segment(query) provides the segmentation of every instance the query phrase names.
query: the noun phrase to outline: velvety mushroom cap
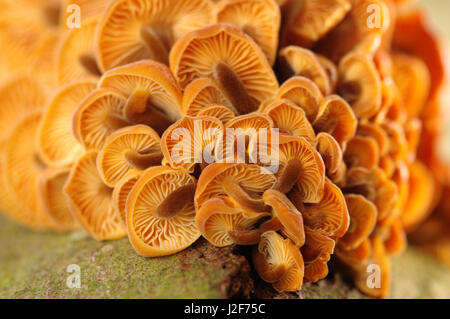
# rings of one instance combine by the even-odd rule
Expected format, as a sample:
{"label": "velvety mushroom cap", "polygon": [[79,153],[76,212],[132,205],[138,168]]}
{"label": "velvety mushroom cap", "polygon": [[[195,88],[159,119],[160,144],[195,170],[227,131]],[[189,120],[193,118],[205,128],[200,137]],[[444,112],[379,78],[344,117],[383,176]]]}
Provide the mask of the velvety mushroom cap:
{"label": "velvety mushroom cap", "polygon": [[276,99],[287,99],[293,102],[304,110],[306,115],[308,119],[311,123],[315,120],[318,110],[320,101],[323,99],[323,96],[316,84],[307,78],[300,76],[294,76],[282,84],[277,94],[276,95]]}
{"label": "velvety mushroom cap", "polygon": [[187,33],[211,24],[215,22],[212,2],[205,0],[140,0],[132,2],[127,0],[118,0],[110,3],[99,23],[97,30],[97,52],[100,68],[105,71],[118,66],[144,59],[150,59],[165,63],[168,63],[168,54],[175,41]]}
{"label": "velvety mushroom cap", "polygon": [[206,167],[201,173],[195,195],[195,205],[197,212],[208,199],[220,196],[225,196],[233,202],[235,206],[251,212],[263,212],[268,210],[262,199],[263,192],[272,187],[276,181],[276,177],[267,170],[257,165],[253,164],[219,163],[213,163]]}
{"label": "velvety mushroom cap", "polygon": [[169,127],[162,136],[161,141],[161,148],[164,156],[164,160],[173,168],[182,168],[193,173],[196,164],[210,164],[216,160],[216,146],[223,141],[223,124],[219,119],[207,116],[201,117],[184,116],[184,117]]}
{"label": "velvety mushroom cap", "polygon": [[83,20],[81,27],[70,29],[63,39],[59,49],[57,63],[57,80],[59,84],[69,83],[76,80],[97,79],[101,75],[94,52],[94,45],[95,47],[94,37],[98,19],[97,17],[86,20]]}
{"label": "velvety mushroom cap", "polygon": [[246,212],[241,208],[236,207],[232,201],[225,197],[221,196],[207,200],[196,213],[196,223],[198,228],[204,237],[213,245],[219,247],[225,247],[233,244],[246,245],[254,245],[259,243],[260,239],[260,231],[257,226],[261,220],[269,215],[268,213],[262,213]]}
{"label": "velvety mushroom cap", "polygon": [[115,131],[126,126],[133,125],[124,117],[123,113],[127,100],[126,96],[116,89],[97,89],[90,93],[80,104],[74,114],[72,126],[73,133],[76,139],[88,150],[100,151],[109,136]]}
{"label": "velvety mushroom cap", "polygon": [[106,185],[113,187],[131,170],[144,170],[151,166],[159,166],[163,157],[160,145],[160,136],[151,128],[144,125],[136,125],[123,128],[110,135],[98,155],[97,162],[99,173]]}
{"label": "velvety mushroom cap", "polygon": [[126,208],[129,239],[135,250],[141,255],[149,257],[163,256],[176,253],[188,247],[201,236],[195,222],[194,195],[196,184],[195,178],[181,170],[176,170],[169,167],[157,166],[148,169],[137,182],[129,195]]}
{"label": "velvety mushroom cap", "polygon": [[124,110],[124,115],[131,123],[149,125],[161,135],[166,128],[181,117],[181,104],[182,94],[175,80],[170,71],[165,65],[149,60],[145,60],[114,68],[104,73],[98,85],[99,88],[113,88],[118,90],[128,98]]}
{"label": "velvety mushroom cap", "polygon": [[370,137],[366,137],[354,136],[348,143],[344,155],[344,160],[348,167],[363,167],[369,169],[371,169],[377,166],[379,162],[379,157],[380,157],[378,145],[375,139]]}
{"label": "velvety mushroom cap", "polygon": [[238,111],[233,106],[231,102],[221,90],[216,82],[210,78],[206,77],[207,78],[199,78],[194,80],[188,84],[183,93],[182,104],[181,108],[182,114],[194,116],[200,111],[212,104],[216,104],[223,105],[233,111],[233,113],[238,114]]}
{"label": "velvety mushroom cap", "polygon": [[64,167],[62,168],[49,168],[39,177],[39,197],[44,212],[54,225],[54,229],[61,231],[68,231],[80,228],[79,224],[72,215],[65,197],[63,191],[64,186],[69,176],[70,171],[70,167]]}
{"label": "velvety mushroom cap", "polygon": [[287,79],[293,76],[303,76],[313,81],[319,88],[322,94],[326,96],[331,93],[331,85],[327,74],[321,63],[317,58],[314,52],[297,46],[289,46],[280,50],[279,55],[279,64],[280,69],[279,71],[283,79]]}
{"label": "velvety mushroom cap", "polygon": [[285,27],[283,31],[283,45],[294,44],[304,47],[308,47],[319,40],[325,35],[342,20],[351,7],[351,0],[333,0],[324,2],[320,0],[296,1],[287,0],[283,7],[283,13],[286,18]]}
{"label": "velvety mushroom cap", "polygon": [[126,230],[123,226],[119,216],[114,210],[112,200],[112,189],[104,184],[98,172],[96,164],[97,152],[89,152],[81,157],[74,165],[64,188],[65,196],[73,215],[86,231],[93,237],[98,240],[108,240],[117,239],[126,236]]}
{"label": "velvety mushroom cap", "polygon": [[287,99],[279,99],[281,100],[276,100],[265,107],[263,113],[268,115],[274,121],[274,127],[278,128],[281,132],[296,136],[303,137],[312,144],[315,143],[315,133],[302,108],[298,106],[293,102]]}
{"label": "velvety mushroom cap", "polygon": [[127,199],[132,189],[136,183],[145,171],[135,169],[130,171],[123,177],[120,180],[114,187],[112,195],[113,205],[116,212],[119,216],[124,226],[126,226],[126,207]]}
{"label": "velvety mushroom cap", "polygon": [[317,116],[313,122],[313,126],[316,132],[326,132],[333,136],[339,144],[342,149],[345,150],[347,142],[355,135],[358,123],[354,113],[348,103],[340,97],[336,95],[330,95],[322,100],[319,106]]}
{"label": "velvety mushroom cap", "polygon": [[367,239],[374,229],[377,221],[377,209],[375,205],[361,195],[347,194],[345,198],[350,216],[350,225],[347,231],[343,237],[339,239],[339,243],[344,249],[349,250],[356,249],[366,239]]}
{"label": "velvety mushroom cap", "polygon": [[65,86],[59,90],[45,109],[38,134],[38,149],[41,157],[47,165],[54,166],[64,166],[73,163],[84,151],[82,145],[74,138],[72,130],[72,123],[73,115],[78,106],[90,92],[94,90],[96,85],[94,81],[78,82]]}
{"label": "velvety mushroom cap", "polygon": [[261,240],[258,246],[253,249],[252,257],[254,266],[261,278],[267,282],[272,283],[274,288],[279,292],[288,291],[296,291],[301,289],[303,281],[304,265],[302,256],[297,246],[289,239],[285,239],[274,231],[269,231],[261,234]]}
{"label": "velvety mushroom cap", "polygon": [[217,9],[217,22],[226,22],[234,25],[253,38],[255,42],[259,45],[266,56],[270,64],[273,65],[276,58],[276,53],[278,46],[278,38],[280,25],[281,15],[279,7],[275,1],[271,0],[227,0],[218,2]]}
{"label": "velvety mushroom cap", "polygon": [[198,118],[199,117],[206,116],[210,117],[214,117],[218,119],[225,125],[234,118],[235,118],[235,114],[232,110],[225,106],[216,104],[212,104],[212,105],[206,107],[197,113]]}
{"label": "velvety mushroom cap", "polygon": [[332,180],[339,175],[339,171],[343,162],[343,153],[338,143],[331,135],[327,133],[322,132],[317,135],[317,150],[320,154],[324,162],[327,176],[331,178]]}
{"label": "velvety mushroom cap", "polygon": [[382,90],[380,78],[373,62],[364,54],[356,52],[351,52],[342,59],[339,64],[339,81],[338,92],[352,107],[355,114],[358,118],[368,118],[376,114],[376,112],[380,109],[382,101]]}
{"label": "velvety mushroom cap", "polygon": [[249,36],[230,24],[220,23],[187,34],[176,43],[170,53],[170,66],[181,87],[184,88],[195,79],[203,77],[209,77],[215,80],[218,85],[239,113],[248,113],[257,109],[260,103],[275,94],[278,88],[278,83],[274,73],[260,48]]}

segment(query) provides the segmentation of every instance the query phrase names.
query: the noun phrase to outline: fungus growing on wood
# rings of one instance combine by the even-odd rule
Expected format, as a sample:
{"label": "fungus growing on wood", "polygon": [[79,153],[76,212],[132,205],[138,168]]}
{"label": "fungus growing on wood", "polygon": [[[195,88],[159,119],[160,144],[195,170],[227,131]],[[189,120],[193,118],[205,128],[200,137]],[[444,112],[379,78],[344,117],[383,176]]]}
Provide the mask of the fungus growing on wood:
{"label": "fungus growing on wood", "polygon": [[72,168],[64,189],[65,196],[73,215],[83,228],[94,238],[99,241],[117,239],[126,236],[126,230],[123,226],[119,216],[114,210],[112,200],[112,188],[105,185],[100,176],[96,164],[97,152],[88,152],[77,161]]}
{"label": "fungus growing on wood", "polygon": [[120,0],[118,1],[110,2],[100,21],[97,30],[97,53],[101,70],[105,71],[121,65],[145,59],[150,59],[167,64],[169,53],[175,41],[187,33],[209,25],[215,22],[215,18],[212,3],[206,0],[164,0],[138,1]]}
{"label": "fungus growing on wood", "polygon": [[176,253],[188,247],[200,237],[200,232],[195,223],[194,195],[196,187],[196,179],[184,171],[162,166],[148,168],[136,183],[128,197],[126,205],[128,235],[131,243],[138,254],[148,257],[164,256]]}
{"label": "fungus growing on wood", "polygon": [[135,125],[126,127],[118,130],[111,134],[106,141],[102,149],[98,154],[97,165],[101,177],[107,186],[113,187],[131,170],[144,170],[151,166],[159,166],[163,157],[160,145],[160,136],[151,128],[144,125]]}
{"label": "fungus growing on wood", "polygon": [[249,36],[230,24],[220,23],[191,32],[182,37],[173,47],[170,54],[170,66],[180,85],[183,89],[194,80],[203,77],[210,77],[214,80],[237,111],[242,115],[256,110],[261,102],[277,93],[278,83],[274,73],[267,60],[260,48]]}

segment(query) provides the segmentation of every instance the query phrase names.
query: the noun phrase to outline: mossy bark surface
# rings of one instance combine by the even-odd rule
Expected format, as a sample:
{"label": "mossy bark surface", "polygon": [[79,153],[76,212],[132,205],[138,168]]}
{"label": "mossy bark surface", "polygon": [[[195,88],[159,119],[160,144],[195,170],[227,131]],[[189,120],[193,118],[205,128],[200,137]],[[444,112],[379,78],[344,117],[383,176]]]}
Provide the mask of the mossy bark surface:
{"label": "mossy bark surface", "polygon": [[[126,238],[120,240],[107,242],[97,242],[81,231],[68,234],[40,233],[27,230],[3,218],[0,218],[0,298],[217,298],[240,297],[277,298],[365,298],[351,284],[346,278],[339,274],[330,274],[329,278],[316,284],[306,284],[300,293],[278,294],[268,285],[258,280],[245,256],[248,250],[231,247],[221,249],[213,247],[203,240],[199,240],[190,248],[173,256],[158,258],[145,258],[136,254]],[[393,259],[392,298],[450,298],[450,270],[443,268],[414,248],[409,248],[405,253]],[[67,267],[72,264],[79,265],[81,272],[81,288],[68,288],[66,282],[71,273],[67,273]]]}

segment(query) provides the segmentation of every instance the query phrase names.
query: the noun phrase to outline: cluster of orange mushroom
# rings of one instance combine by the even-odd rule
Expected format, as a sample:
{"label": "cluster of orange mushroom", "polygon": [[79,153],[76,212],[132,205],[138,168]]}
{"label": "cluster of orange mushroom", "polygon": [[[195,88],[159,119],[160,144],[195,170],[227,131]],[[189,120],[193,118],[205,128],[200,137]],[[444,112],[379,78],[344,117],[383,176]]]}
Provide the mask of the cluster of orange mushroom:
{"label": "cluster of orange mushroom", "polygon": [[[439,96],[445,76],[439,44],[422,12],[400,1],[388,0],[112,0],[1,0],[0,5],[0,73],[4,75],[0,89],[0,178],[4,181],[0,196],[1,211],[21,224],[40,230],[68,231],[81,227],[98,240],[111,240],[127,236],[137,253],[149,257],[172,255],[188,247],[202,236],[214,246],[253,245],[252,262],[259,276],[279,291],[297,291],[304,282],[316,282],[328,275],[328,261],[334,255],[353,277],[357,287],[371,297],[388,297],[390,281],[389,256],[401,252],[406,244],[405,232],[416,229],[438,203],[441,186],[450,181],[443,173],[448,169],[438,157],[435,146],[443,128]],[[234,152],[225,162],[214,145],[234,146],[243,139],[243,153]],[[277,145],[261,144],[251,133],[263,129],[279,139]],[[381,285],[367,285],[368,266],[375,264],[381,269]],[[272,171],[256,153],[277,155],[278,170]],[[202,137],[179,144],[180,131]],[[232,136],[212,134],[231,129],[240,133]],[[174,157],[182,148],[182,160]],[[200,161],[194,148],[200,149]]]}

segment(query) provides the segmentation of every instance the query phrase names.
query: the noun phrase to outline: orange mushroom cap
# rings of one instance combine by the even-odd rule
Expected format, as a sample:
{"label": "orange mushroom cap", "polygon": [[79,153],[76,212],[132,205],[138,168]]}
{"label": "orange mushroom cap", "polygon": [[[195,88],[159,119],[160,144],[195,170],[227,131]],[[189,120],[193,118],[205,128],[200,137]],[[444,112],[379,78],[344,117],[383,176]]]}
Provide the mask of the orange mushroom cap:
{"label": "orange mushroom cap", "polygon": [[227,107],[226,107],[222,105],[214,104],[210,104],[212,105],[206,107],[197,113],[197,116],[200,117],[205,116],[214,117],[218,119],[225,125],[234,118],[235,118],[235,113]]}
{"label": "orange mushroom cap", "polygon": [[346,165],[343,161],[343,154],[341,149],[338,143],[331,135],[327,133],[322,132],[317,135],[317,150],[320,154],[324,162],[327,176],[332,180],[338,177],[342,168],[342,165]]}
{"label": "orange mushroom cap", "polygon": [[348,167],[363,167],[369,169],[375,168],[378,165],[380,156],[379,151],[378,145],[375,139],[368,137],[354,136],[348,143],[346,149],[344,153],[344,159]]}
{"label": "orange mushroom cap", "polygon": [[121,178],[119,182],[115,185],[113,190],[112,197],[113,205],[116,212],[119,216],[124,226],[126,226],[126,205],[128,197],[132,189],[140,177],[143,175],[144,171],[135,169],[129,171],[125,176]]}

